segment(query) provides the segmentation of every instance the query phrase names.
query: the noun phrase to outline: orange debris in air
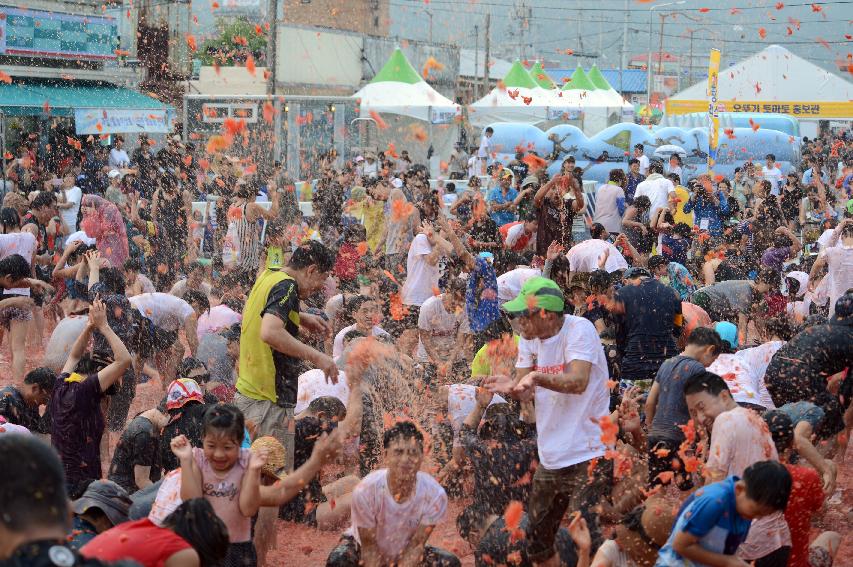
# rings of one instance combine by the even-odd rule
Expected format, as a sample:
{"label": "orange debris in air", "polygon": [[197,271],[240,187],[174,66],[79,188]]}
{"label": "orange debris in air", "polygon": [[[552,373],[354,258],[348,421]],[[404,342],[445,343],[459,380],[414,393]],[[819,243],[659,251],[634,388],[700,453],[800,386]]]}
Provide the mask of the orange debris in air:
{"label": "orange debris in air", "polygon": [[599,426],[602,431],[601,440],[605,445],[614,446],[616,442],[617,435],[619,431],[619,426],[611,419],[610,415],[605,415],[599,419]]}
{"label": "orange debris in air", "polygon": [[444,65],[438,61],[431,55],[426,61],[423,66],[422,73],[425,79],[429,79],[430,71],[440,71],[444,69]]}
{"label": "orange debris in air", "polygon": [[523,505],[520,501],[513,500],[508,505],[505,511],[504,516],[505,524],[508,531],[515,531],[519,527],[523,512]]}

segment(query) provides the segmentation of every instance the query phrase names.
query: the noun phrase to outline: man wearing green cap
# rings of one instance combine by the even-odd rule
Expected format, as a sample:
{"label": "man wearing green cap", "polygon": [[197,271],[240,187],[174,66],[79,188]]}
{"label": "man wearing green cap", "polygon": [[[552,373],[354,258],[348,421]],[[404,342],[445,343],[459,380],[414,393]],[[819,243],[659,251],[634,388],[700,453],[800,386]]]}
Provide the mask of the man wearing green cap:
{"label": "man wearing green cap", "polygon": [[[532,561],[538,565],[559,565],[554,545],[556,534],[566,510],[580,511],[589,526],[595,548],[600,537],[595,506],[607,489],[609,461],[602,459],[606,449],[598,420],[609,414],[608,372],[604,351],[594,325],[584,318],[563,314],[564,304],[563,293],[555,282],[543,277],[534,277],[526,281],[517,297],[502,306],[517,321],[520,334],[515,376],[488,376],[483,383],[493,392],[507,394],[522,400],[535,399],[538,451],[540,464],[534,475],[529,505],[528,553]],[[589,461],[599,460],[596,466]]]}

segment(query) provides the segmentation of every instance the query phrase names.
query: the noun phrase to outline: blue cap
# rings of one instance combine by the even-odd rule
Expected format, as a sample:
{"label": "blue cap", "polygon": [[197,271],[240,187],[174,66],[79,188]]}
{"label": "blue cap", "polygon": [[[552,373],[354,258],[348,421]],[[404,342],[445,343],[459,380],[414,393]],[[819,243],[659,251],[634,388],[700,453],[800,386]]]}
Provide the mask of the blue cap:
{"label": "blue cap", "polygon": [[732,323],[723,321],[725,322],[717,322],[715,325],[715,329],[722,340],[728,343],[731,349],[736,349],[738,345],[738,333],[737,326]]}

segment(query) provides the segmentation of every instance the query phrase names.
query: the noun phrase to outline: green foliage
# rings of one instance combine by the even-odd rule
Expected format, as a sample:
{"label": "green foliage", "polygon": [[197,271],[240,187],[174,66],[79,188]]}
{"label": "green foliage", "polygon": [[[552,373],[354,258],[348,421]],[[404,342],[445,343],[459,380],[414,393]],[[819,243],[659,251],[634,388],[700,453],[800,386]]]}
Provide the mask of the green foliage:
{"label": "green foliage", "polygon": [[210,65],[217,64],[222,66],[243,65],[250,53],[259,66],[263,66],[267,45],[267,30],[262,27],[259,35],[257,25],[244,18],[230,19],[218,18],[216,27],[219,32],[218,37],[207,39],[199,49],[198,56],[204,65]]}

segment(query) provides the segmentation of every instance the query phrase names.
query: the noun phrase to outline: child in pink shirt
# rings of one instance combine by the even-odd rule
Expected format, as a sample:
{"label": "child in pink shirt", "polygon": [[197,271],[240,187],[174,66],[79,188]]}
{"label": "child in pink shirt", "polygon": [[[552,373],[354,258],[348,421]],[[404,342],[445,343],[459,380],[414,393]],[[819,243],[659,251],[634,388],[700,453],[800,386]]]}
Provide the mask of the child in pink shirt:
{"label": "child in pink shirt", "polygon": [[224,522],[228,529],[230,545],[223,565],[253,565],[257,563],[256,551],[252,542],[251,520],[257,513],[261,503],[260,488],[260,472],[266,461],[266,453],[255,453],[241,447],[244,434],[244,418],[239,409],[229,403],[209,407],[204,416],[203,448],[193,448],[185,436],[181,435],[171,441],[172,450],[181,463],[181,499],[185,501],[194,498],[203,497],[210,502],[218,517]]}

